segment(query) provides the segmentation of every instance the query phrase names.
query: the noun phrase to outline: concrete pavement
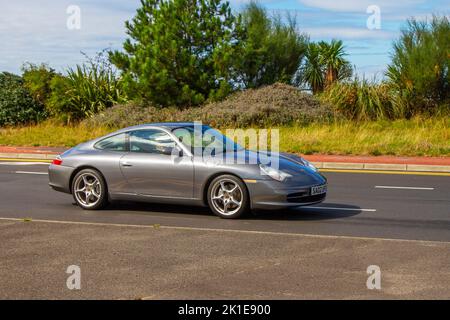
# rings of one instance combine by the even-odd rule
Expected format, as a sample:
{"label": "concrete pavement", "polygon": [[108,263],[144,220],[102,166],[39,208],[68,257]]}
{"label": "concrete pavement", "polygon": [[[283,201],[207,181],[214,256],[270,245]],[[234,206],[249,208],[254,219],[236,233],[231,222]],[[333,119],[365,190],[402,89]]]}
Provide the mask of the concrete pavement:
{"label": "concrete pavement", "polygon": [[[35,222],[0,221],[2,249],[0,253],[0,299],[356,299],[419,299],[423,298],[450,299],[450,274],[449,270],[450,252],[450,243],[321,237],[294,235],[202,230],[123,226],[62,224]],[[381,290],[367,290],[367,267],[375,264],[381,269]],[[80,266],[81,290],[69,290],[65,284],[69,275],[65,272],[70,265]]]}

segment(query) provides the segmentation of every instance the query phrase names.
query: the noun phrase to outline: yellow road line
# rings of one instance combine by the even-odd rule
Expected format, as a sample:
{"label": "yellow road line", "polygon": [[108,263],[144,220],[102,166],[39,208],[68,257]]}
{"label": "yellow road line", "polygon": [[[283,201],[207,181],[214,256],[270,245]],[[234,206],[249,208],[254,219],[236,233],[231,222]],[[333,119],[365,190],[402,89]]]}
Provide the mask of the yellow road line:
{"label": "yellow road line", "polygon": [[28,159],[10,158],[0,158],[0,161],[20,162],[46,162],[51,163],[52,161],[53,160],[45,159]]}
{"label": "yellow road line", "polygon": [[444,172],[438,172],[406,171],[400,171],[378,170],[374,170],[354,169],[319,169],[320,172],[328,172],[349,173],[357,173],[378,174],[387,174],[408,175],[416,175],[437,176],[450,176],[450,173]]}

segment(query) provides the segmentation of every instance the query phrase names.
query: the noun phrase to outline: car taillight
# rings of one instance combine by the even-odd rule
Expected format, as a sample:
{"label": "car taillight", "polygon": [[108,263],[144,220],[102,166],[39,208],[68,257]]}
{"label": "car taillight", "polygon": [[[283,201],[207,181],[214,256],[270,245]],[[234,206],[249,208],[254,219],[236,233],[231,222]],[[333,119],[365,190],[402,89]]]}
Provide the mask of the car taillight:
{"label": "car taillight", "polygon": [[62,163],[62,159],[58,158],[55,158],[52,162],[53,165],[61,165]]}

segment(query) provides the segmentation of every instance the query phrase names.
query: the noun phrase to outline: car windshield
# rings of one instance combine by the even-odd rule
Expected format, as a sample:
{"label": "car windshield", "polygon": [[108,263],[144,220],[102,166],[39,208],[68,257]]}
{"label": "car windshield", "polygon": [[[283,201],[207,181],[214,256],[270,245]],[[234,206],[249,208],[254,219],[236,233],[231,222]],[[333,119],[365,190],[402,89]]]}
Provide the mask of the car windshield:
{"label": "car windshield", "polygon": [[207,149],[211,150],[211,154],[218,153],[222,153],[228,151],[235,151],[244,150],[244,148],[218,131],[208,126],[200,126],[197,128],[193,126],[186,126],[184,127],[178,127],[172,131],[177,138],[187,147],[194,153],[196,149],[200,150],[202,153]]}

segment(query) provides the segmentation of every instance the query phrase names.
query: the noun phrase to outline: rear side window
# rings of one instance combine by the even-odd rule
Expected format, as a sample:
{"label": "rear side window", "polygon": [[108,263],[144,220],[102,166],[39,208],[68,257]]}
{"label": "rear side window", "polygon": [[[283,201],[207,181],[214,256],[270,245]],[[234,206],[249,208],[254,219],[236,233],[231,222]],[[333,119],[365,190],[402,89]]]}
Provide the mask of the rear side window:
{"label": "rear side window", "polygon": [[122,133],[102,140],[96,143],[94,147],[98,149],[104,150],[115,151],[126,151],[126,134]]}
{"label": "rear side window", "polygon": [[139,130],[131,132],[129,137],[130,141],[130,152],[146,153],[161,154],[170,155],[173,149],[176,145],[175,141],[166,133],[159,130],[150,129],[146,130]]}

